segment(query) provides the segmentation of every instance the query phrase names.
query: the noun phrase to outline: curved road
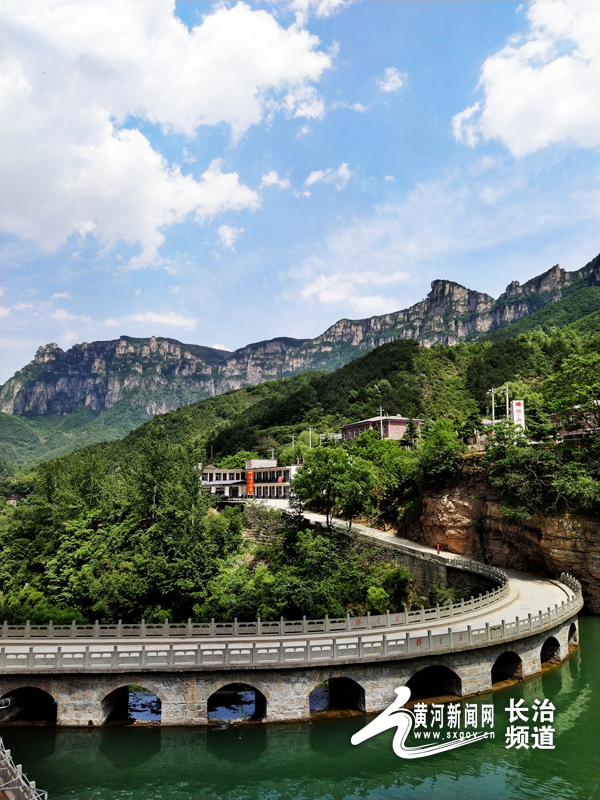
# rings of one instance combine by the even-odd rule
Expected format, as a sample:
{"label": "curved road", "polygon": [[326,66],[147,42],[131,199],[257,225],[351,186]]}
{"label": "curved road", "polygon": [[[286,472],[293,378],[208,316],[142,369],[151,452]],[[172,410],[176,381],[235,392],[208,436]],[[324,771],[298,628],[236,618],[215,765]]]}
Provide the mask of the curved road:
{"label": "curved road", "polygon": [[[487,622],[490,626],[513,622],[517,616],[525,621],[531,613],[533,617],[575,597],[574,590],[557,580],[543,578],[512,570],[504,570],[508,576],[510,591],[506,597],[483,609],[461,615],[452,619],[430,620],[426,622],[360,631],[356,633],[340,631],[335,633],[288,634],[283,637],[276,635],[247,635],[236,637],[237,642],[254,642],[258,645],[274,644],[283,638],[288,645],[308,640],[317,641],[343,637],[347,641],[356,640],[359,634],[364,642],[380,641],[383,633],[396,640],[408,630],[411,636],[426,636],[428,632],[446,634],[450,625],[456,630],[470,625],[473,629],[484,628]],[[67,645],[70,652],[77,650],[103,651],[112,646],[132,651],[140,649],[141,645],[164,647],[164,641],[156,637],[139,637],[134,638],[102,640],[56,640],[50,641],[37,638],[28,640],[1,640],[7,653],[24,653],[33,645],[37,653],[53,653],[59,645]],[[436,555],[434,549],[396,536],[357,524],[354,529],[362,535],[392,546],[399,544],[419,554]],[[204,648],[218,645],[222,647],[227,637],[220,636],[215,638],[206,637],[196,640]],[[190,639],[169,636],[168,645],[184,650],[190,647]],[[307,512],[305,516],[312,522],[325,522],[325,516]],[[283,508],[287,506],[287,501],[270,501],[269,506]],[[441,552],[441,556],[449,561],[455,554]],[[336,524],[346,526],[346,522],[335,520]]]}

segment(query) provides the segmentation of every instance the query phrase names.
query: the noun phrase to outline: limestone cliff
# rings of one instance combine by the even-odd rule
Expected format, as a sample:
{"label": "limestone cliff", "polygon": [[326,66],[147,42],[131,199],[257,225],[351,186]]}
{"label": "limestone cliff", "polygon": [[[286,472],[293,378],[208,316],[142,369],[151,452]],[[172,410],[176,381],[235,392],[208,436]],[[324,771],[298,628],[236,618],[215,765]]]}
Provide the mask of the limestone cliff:
{"label": "limestone cliff", "polygon": [[574,514],[534,514],[531,519],[515,525],[507,522],[503,517],[499,502],[486,482],[483,469],[473,469],[463,473],[461,481],[441,492],[427,493],[422,497],[423,509],[418,523],[401,530],[403,535],[434,547],[439,542],[444,550],[480,560],[493,565],[558,578],[563,571],[572,574],[581,582],[587,609],[596,614],[600,613],[600,533],[598,520]]}
{"label": "limestone cliff", "polygon": [[310,370],[335,369],[380,345],[396,339],[415,339],[426,346],[470,340],[527,316],[580,286],[600,284],[600,256],[581,269],[567,273],[557,265],[523,285],[514,280],[498,299],[445,280],[434,280],[427,298],[405,310],[361,320],[342,319],[314,339],[302,340],[281,337],[248,345],[232,353],[158,337],[139,339],[123,336],[116,340],[78,344],[65,352],[53,343],[39,348],[33,361],[0,387],[0,411],[9,414],[67,414],[82,406],[101,413],[123,400],[145,409],[148,415],[164,412],[213,395]]}

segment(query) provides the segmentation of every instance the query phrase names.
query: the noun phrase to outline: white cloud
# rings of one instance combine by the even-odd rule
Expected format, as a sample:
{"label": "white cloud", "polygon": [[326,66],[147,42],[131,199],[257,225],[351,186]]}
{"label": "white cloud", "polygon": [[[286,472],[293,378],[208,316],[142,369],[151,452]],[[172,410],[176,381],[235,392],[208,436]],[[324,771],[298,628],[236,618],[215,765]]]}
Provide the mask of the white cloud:
{"label": "white cloud", "polygon": [[325,110],[313,84],[332,63],[332,55],[318,50],[319,40],[296,23],[285,29],[266,10],[239,3],[232,7],[217,4],[191,31],[174,15],[174,3],[160,0],[90,0],[83,5],[63,0],[46,0],[34,6],[9,0],[3,6],[3,178],[6,200],[3,219],[7,230],[34,240],[47,249],[55,248],[73,233],[95,236],[106,247],[121,241],[141,245],[141,255],[129,265],[137,268],[157,262],[165,228],[194,214],[198,223],[226,211],[258,208],[260,196],[240,182],[236,172],[224,173],[218,159],[196,180],[165,160],[137,128],[138,120],[161,126],[164,132],[194,137],[202,126],[228,125],[235,141],[251,126],[278,112],[291,117],[320,118]]}
{"label": "white cloud", "polygon": [[370,106],[365,106],[358,102],[354,103],[350,103],[345,101],[336,101],[331,104],[330,108],[335,109],[342,108],[355,111],[359,113],[364,113],[370,110]]}
{"label": "white cloud", "polygon": [[82,321],[90,324],[92,321],[90,317],[75,314],[62,309],[57,309],[49,313],[49,317],[63,324],[71,323],[75,321]]}
{"label": "white cloud", "polygon": [[330,16],[342,7],[347,5],[354,0],[291,0],[290,5],[292,9],[296,12],[297,19],[300,24],[304,24],[309,14],[313,13],[318,17],[325,18]]}
{"label": "white cloud", "polygon": [[[551,172],[544,181],[532,180],[532,171],[537,177],[539,165],[510,161],[510,165],[499,163],[474,176],[469,170],[449,173],[439,180],[418,185],[400,201],[382,204],[368,215],[347,220],[333,228],[322,243],[311,254],[288,272],[304,298],[315,298],[322,303],[348,302],[357,309],[361,309],[359,298],[373,293],[361,291],[368,284],[384,286],[387,275],[391,284],[404,278],[406,272],[416,276],[436,265],[437,277],[448,277],[450,265],[462,264],[469,254],[486,254],[527,239],[547,241],[561,231],[577,231],[579,226],[594,218],[598,182],[592,178],[583,185],[580,176],[574,175],[571,182],[555,180]],[[381,308],[385,305],[377,291]]]}
{"label": "white cloud", "polygon": [[54,293],[51,298],[52,299],[71,299],[71,297],[70,293],[66,292],[63,292],[59,293]]}
{"label": "white cloud", "polygon": [[244,231],[244,228],[238,228],[224,224],[217,228],[216,232],[220,240],[223,247],[233,250],[235,250],[234,244]]}
{"label": "white cloud", "polygon": [[273,186],[277,186],[282,189],[290,188],[290,182],[288,178],[280,179],[276,171],[270,171],[269,173],[263,174],[261,182],[261,187],[265,186],[268,187]]}
{"label": "white cloud", "polygon": [[470,106],[452,118],[454,134],[457,140],[473,146],[480,140],[499,139],[516,157],[529,154],[552,143],[566,141],[582,147],[595,147],[599,144],[600,124],[600,106],[598,102],[600,87],[600,6],[595,0],[533,0],[526,10],[531,30],[525,37],[513,37],[502,50],[488,58],[483,64],[479,85],[483,90],[485,99]]}
{"label": "white cloud", "polygon": [[395,181],[395,176],[391,175],[386,175],[384,178],[384,180],[388,182],[392,182]]}
{"label": "white cloud", "polygon": [[408,74],[399,71],[396,67],[390,67],[385,69],[384,78],[379,83],[380,89],[385,92],[393,92],[398,90],[403,86]]}
{"label": "white cloud", "polygon": [[231,352],[231,348],[230,348],[223,344],[216,343],[212,345],[213,348],[226,351]]}
{"label": "white cloud", "polygon": [[183,161],[188,164],[196,163],[197,159],[184,147],[182,152],[183,156]]}
{"label": "white cloud", "polygon": [[1,306],[0,307],[0,317],[2,318],[6,317],[11,313],[11,309],[9,307]]}
{"label": "white cloud", "polygon": [[110,318],[105,321],[105,324],[110,327],[117,327],[129,323],[138,323],[146,325],[158,325],[183,328],[189,330],[193,330],[198,322],[196,318],[185,317],[175,312],[162,313],[150,312],[145,312],[117,318]]}
{"label": "white cloud", "polygon": [[32,309],[35,305],[31,303],[20,302],[16,304],[15,303],[14,310],[23,311]]}
{"label": "white cloud", "polygon": [[347,185],[352,173],[347,163],[343,163],[335,170],[329,168],[325,170],[319,170],[311,172],[303,184],[306,186],[311,186],[319,182],[330,183],[334,183],[337,189],[341,190]]}
{"label": "white cloud", "polygon": [[360,272],[335,272],[329,275],[321,274],[307,283],[301,291],[301,295],[307,299],[314,296],[322,303],[344,303],[362,313],[384,313],[393,309],[397,302],[392,298],[365,294],[358,288],[371,285],[387,285],[403,281],[409,277],[407,272],[397,270],[387,274],[380,272],[367,270]]}

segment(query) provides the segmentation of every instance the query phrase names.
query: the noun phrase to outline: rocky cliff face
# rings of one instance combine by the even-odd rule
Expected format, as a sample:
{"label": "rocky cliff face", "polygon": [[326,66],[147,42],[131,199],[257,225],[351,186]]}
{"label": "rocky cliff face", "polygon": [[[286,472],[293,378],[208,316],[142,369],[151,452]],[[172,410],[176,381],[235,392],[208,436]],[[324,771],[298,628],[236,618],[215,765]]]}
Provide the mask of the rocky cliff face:
{"label": "rocky cliff face", "polygon": [[439,542],[445,550],[498,566],[558,578],[563,571],[572,574],[581,582],[587,610],[600,614],[600,539],[597,519],[571,514],[534,514],[531,519],[516,525],[509,524],[504,520],[499,502],[486,483],[483,470],[472,470],[464,475],[460,483],[444,491],[423,496],[423,510],[419,521],[401,533],[432,546]]}
{"label": "rocky cliff face", "polygon": [[557,265],[538,277],[522,285],[514,280],[498,299],[445,280],[435,280],[426,299],[405,310],[361,320],[342,319],[313,340],[300,340],[283,337],[248,345],[231,353],[157,337],[138,339],[122,336],[118,340],[78,344],[64,353],[55,343],[39,348],[33,361],[0,388],[0,411],[10,414],[67,414],[82,406],[101,412],[124,400],[144,408],[148,415],[164,412],[227,391],[310,370],[334,369],[382,344],[398,339],[416,339],[424,345],[451,344],[474,338],[529,315],[578,286],[600,283],[600,256],[577,272],[566,272]]}

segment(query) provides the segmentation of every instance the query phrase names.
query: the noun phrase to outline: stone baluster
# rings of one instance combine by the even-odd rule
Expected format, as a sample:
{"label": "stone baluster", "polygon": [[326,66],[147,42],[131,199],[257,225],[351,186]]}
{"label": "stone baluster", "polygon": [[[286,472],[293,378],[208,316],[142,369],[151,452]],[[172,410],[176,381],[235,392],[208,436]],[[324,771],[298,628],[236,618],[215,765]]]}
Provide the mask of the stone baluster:
{"label": "stone baluster", "polygon": [[258,652],[256,642],[252,642],[252,647],[251,660],[254,665],[258,662]]}
{"label": "stone baluster", "polygon": [[283,640],[280,640],[279,643],[278,659],[279,663],[283,663],[285,658],[284,644]]}
{"label": "stone baluster", "polygon": [[4,620],[3,625],[3,629],[2,634],[3,638],[8,638],[8,624],[7,620]]}
{"label": "stone baluster", "polygon": [[112,667],[117,667],[119,664],[119,662],[118,645],[114,644],[113,649],[111,660],[111,663]]}
{"label": "stone baluster", "polygon": [[27,639],[31,638],[31,625],[29,620],[27,620],[25,624],[25,638]]}
{"label": "stone baluster", "polygon": [[501,636],[504,640],[505,636],[505,621],[503,618],[501,621]]}
{"label": "stone baluster", "polygon": [[488,641],[490,641],[490,627],[488,622],[485,623],[486,633],[485,640]]}
{"label": "stone baluster", "polygon": [[449,647],[452,647],[452,627],[449,627],[448,629],[449,643]]}
{"label": "stone baluster", "polygon": [[307,633],[307,622],[306,617],[307,616],[303,615],[302,622],[302,633],[305,634]]}
{"label": "stone baluster", "polygon": [[467,625],[467,638],[468,644],[472,644],[472,630],[471,625]]}
{"label": "stone baluster", "polygon": [[532,614],[530,613],[528,613],[528,630],[531,631],[532,629]]}
{"label": "stone baluster", "polygon": [[384,633],[382,636],[382,651],[383,655],[388,655],[389,649],[388,651],[389,645],[387,635]]}
{"label": "stone baluster", "polygon": [[6,664],[6,656],[5,647],[1,647],[0,650],[0,671],[4,671]]}
{"label": "stone baluster", "polygon": [[97,639],[100,638],[100,625],[98,620],[95,620],[93,632],[93,638]]}
{"label": "stone baluster", "polygon": [[234,636],[238,636],[239,634],[238,619],[236,618],[238,617],[234,618]]}
{"label": "stone baluster", "polygon": [[440,618],[440,608],[439,603],[436,603],[436,607],[435,605],[436,611],[436,620],[439,620]]}
{"label": "stone baluster", "polygon": [[408,655],[409,649],[410,635],[408,631],[405,634],[405,651]]}
{"label": "stone baluster", "polygon": [[257,617],[257,623],[256,621],[257,629],[257,634],[258,636],[262,635],[262,627],[261,618],[259,617]]}
{"label": "stone baluster", "polygon": [[432,634],[431,630],[428,630],[427,632],[428,650],[431,651],[432,649]]}
{"label": "stone baluster", "polygon": [[358,657],[362,657],[364,653],[363,640],[363,639],[362,635],[358,635]]}
{"label": "stone baluster", "polygon": [[324,626],[324,630],[325,632],[329,632],[330,631],[329,618],[328,614],[325,615]]}
{"label": "stone baluster", "polygon": [[147,655],[146,646],[142,644],[141,648],[140,659],[140,663],[143,668],[147,665]]}
{"label": "stone baluster", "polygon": [[91,658],[90,649],[89,645],[85,646],[84,661],[84,667],[88,669],[91,665]]}

